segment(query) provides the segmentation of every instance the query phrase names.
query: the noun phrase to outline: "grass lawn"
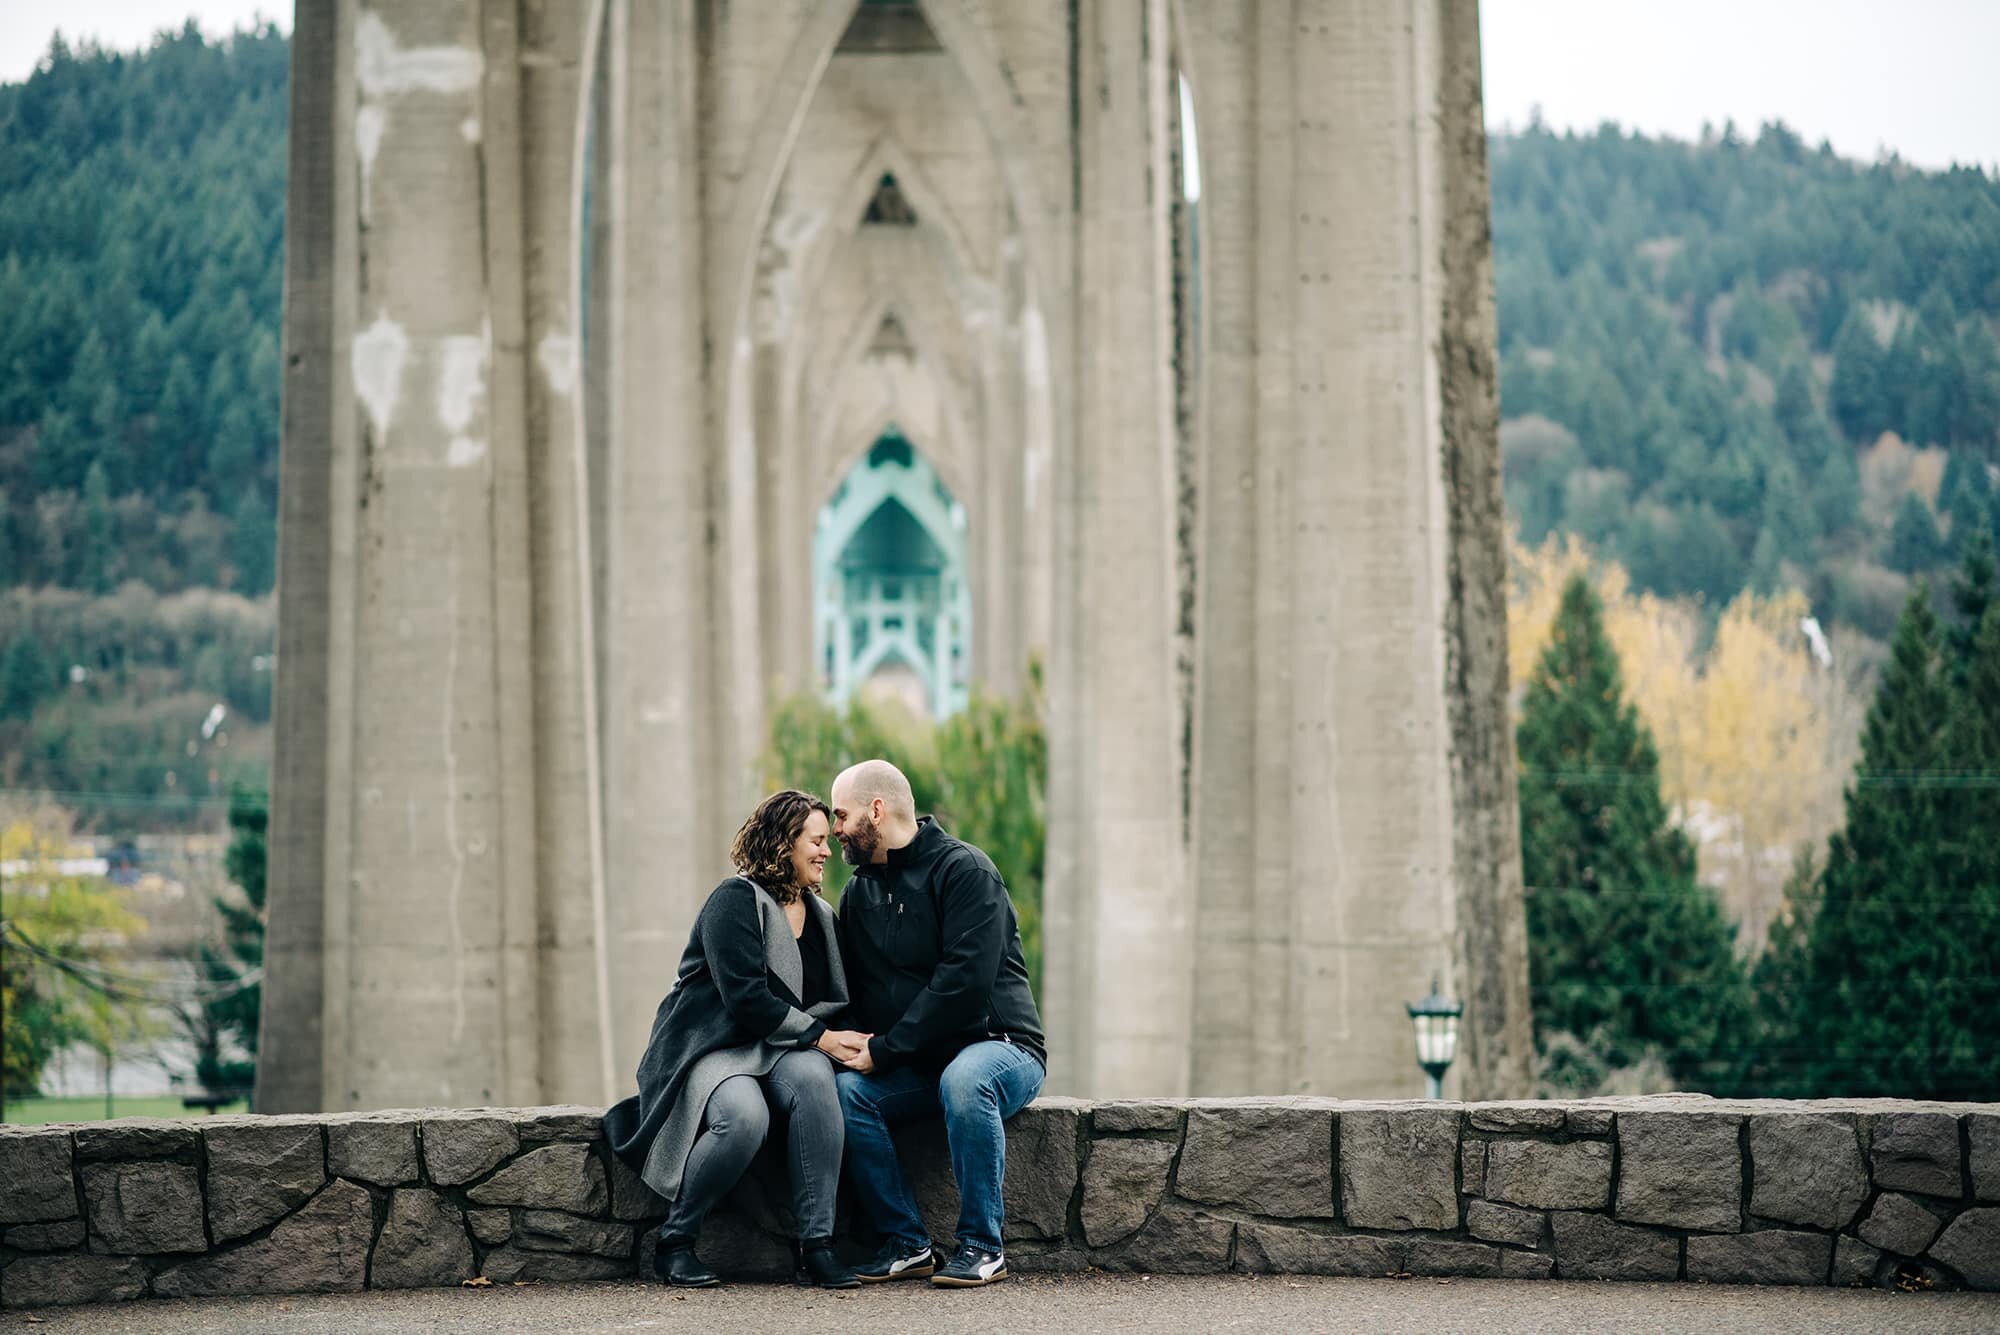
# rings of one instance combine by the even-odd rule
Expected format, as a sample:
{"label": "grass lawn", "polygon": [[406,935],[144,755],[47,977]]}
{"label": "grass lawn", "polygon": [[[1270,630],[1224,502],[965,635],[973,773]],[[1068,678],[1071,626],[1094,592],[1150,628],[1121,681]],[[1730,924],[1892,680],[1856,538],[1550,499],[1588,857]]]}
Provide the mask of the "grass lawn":
{"label": "grass lawn", "polygon": [[[5,1104],[4,1119],[7,1123],[23,1124],[104,1120],[106,1113],[103,1095],[84,1097],[11,1099]],[[114,1097],[112,1108],[114,1117],[197,1118],[206,1115],[202,1110],[184,1108],[179,1095],[143,1098]],[[217,1109],[223,1113],[247,1112],[247,1102],[240,1101]]]}

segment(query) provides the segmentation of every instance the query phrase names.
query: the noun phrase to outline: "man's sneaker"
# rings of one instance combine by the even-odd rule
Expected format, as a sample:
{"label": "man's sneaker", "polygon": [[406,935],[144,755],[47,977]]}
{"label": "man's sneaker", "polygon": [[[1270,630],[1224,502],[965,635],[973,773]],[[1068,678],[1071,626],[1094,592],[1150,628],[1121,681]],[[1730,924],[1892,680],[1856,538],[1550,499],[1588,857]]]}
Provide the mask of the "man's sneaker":
{"label": "man's sneaker", "polygon": [[892,1280],[921,1278],[932,1275],[936,1267],[936,1255],[928,1243],[912,1249],[908,1244],[890,1240],[873,1256],[853,1267],[854,1276],[866,1283],[878,1283]]}
{"label": "man's sneaker", "polygon": [[935,1286],[964,1287],[976,1287],[998,1282],[1009,1277],[1004,1254],[985,1250],[971,1245],[962,1245],[946,1265],[931,1275],[931,1283]]}

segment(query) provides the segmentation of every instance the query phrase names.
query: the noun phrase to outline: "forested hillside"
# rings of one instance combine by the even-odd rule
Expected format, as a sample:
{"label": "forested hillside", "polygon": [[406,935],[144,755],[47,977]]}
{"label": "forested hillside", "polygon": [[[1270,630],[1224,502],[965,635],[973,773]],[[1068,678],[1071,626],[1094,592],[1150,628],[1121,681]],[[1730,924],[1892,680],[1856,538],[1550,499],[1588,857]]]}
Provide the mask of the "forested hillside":
{"label": "forested hillside", "polygon": [[[1507,500],[1525,542],[1568,530],[1625,565],[1639,590],[1701,597],[1711,617],[1740,589],[1801,589],[1815,614],[1885,642],[1912,576],[1944,570],[1973,529],[2000,523],[2000,451],[2000,178],[1843,160],[1780,127],[1691,145],[1619,134],[1558,135],[1536,126],[1492,142]],[[0,660],[0,784],[79,789],[103,782],[157,783],[171,769],[155,751],[180,716],[197,691],[261,719],[269,683],[239,662],[242,645],[268,656],[274,538],[287,41],[270,29],[212,43],[190,28],[135,56],[56,46],[26,84],[0,87]],[[227,662],[203,651],[205,626],[230,645]],[[63,757],[92,754],[88,775]]]}
{"label": "forested hillside", "polygon": [[26,84],[0,87],[0,345],[0,584],[57,584],[103,593],[132,578],[162,592],[209,585],[255,595],[269,589],[273,572],[287,42],[271,30],[212,45],[191,29],[137,56],[55,48]]}
{"label": "forested hillside", "polygon": [[1507,498],[1524,540],[1565,529],[1624,562],[1638,586],[1665,594],[1701,594],[1713,608],[1742,588],[1801,587],[1818,615],[1887,638],[1910,577],[1949,565],[1974,530],[2000,521],[1991,473],[2000,427],[2000,180],[1976,170],[1923,172],[1898,163],[1854,164],[1772,125],[1748,142],[1729,131],[1699,146],[1625,135],[1559,136],[1537,127],[1491,144]]}

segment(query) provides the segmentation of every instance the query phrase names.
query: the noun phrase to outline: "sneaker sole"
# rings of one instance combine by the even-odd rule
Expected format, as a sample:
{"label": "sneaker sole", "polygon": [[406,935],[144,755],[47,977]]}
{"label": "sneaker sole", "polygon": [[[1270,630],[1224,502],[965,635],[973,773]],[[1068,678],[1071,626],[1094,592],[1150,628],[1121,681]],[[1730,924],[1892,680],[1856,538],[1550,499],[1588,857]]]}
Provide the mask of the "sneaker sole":
{"label": "sneaker sole", "polygon": [[935,1274],[931,1276],[931,1285],[941,1287],[979,1287],[1001,1282],[1009,1277],[1009,1272],[1004,1268],[991,1276],[983,1279],[973,1278],[961,1278]]}
{"label": "sneaker sole", "polygon": [[913,1267],[885,1275],[870,1275],[857,1273],[856,1277],[862,1284],[873,1284],[908,1279],[932,1277],[935,1269],[935,1264],[928,1266]]}

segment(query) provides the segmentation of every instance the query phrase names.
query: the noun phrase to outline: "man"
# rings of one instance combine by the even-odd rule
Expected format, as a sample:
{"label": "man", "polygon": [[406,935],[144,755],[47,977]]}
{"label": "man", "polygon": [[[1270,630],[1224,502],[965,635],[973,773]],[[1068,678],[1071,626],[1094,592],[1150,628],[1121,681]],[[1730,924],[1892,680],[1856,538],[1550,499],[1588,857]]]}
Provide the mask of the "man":
{"label": "man", "polygon": [[[834,831],[856,873],[840,901],[838,923],[850,980],[849,1027],[875,1036],[836,1078],[847,1132],[846,1158],[861,1208],[885,1240],[879,1253],[854,1271],[867,1282],[928,1276],[934,1285],[970,1288],[1007,1278],[1002,1238],[1005,1121],[1037,1095],[1045,1077],[1044,1034],[1030,987],[1017,922],[1004,882],[986,853],[947,834],[930,816],[918,821],[907,777],[886,761],[870,760],[842,772],[833,785]],[[908,1190],[888,1128],[894,1124],[942,1114],[961,1202],[956,1253],[941,1267]]]}

